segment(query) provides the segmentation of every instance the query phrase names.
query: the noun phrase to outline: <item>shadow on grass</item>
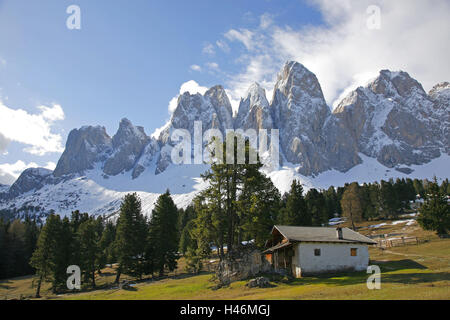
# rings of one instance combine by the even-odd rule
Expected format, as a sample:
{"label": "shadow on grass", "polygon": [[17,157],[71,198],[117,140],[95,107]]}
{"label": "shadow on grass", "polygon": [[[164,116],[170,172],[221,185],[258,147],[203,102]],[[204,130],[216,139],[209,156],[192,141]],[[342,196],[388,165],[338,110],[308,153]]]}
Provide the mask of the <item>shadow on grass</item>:
{"label": "shadow on grass", "polygon": [[8,289],[10,288],[9,284],[10,284],[13,282],[7,279],[4,280],[0,280],[0,289]]}
{"label": "shadow on grass", "polygon": [[416,269],[423,270],[427,269],[427,267],[413,260],[409,259],[402,259],[404,260],[384,261],[378,261],[374,260],[370,262],[370,265],[377,265],[381,268],[382,272],[401,271],[399,270]]}
{"label": "shadow on grass", "polygon": [[446,272],[438,272],[436,273],[414,273],[394,274],[382,275],[381,280],[384,283],[391,283],[412,284],[416,284],[433,282],[446,280],[449,281],[450,279],[450,273]]}
{"label": "shadow on grass", "polygon": [[155,282],[168,279],[172,279],[177,280],[182,279],[186,279],[203,275],[212,275],[215,273],[213,272],[206,271],[202,271],[198,273],[183,273],[175,275],[155,276],[149,280],[148,279],[143,282]]}
{"label": "shadow on grass", "polygon": [[[381,261],[371,261],[371,265],[378,265],[381,269],[381,282],[386,283],[419,284],[445,280],[450,280],[450,273],[446,272],[424,273],[417,272],[399,273],[390,273],[393,272],[407,270],[425,270],[428,268],[412,260],[406,259],[402,260],[385,262]],[[275,283],[283,282],[284,284],[292,286],[303,285],[317,285],[322,284],[334,286],[343,286],[350,285],[365,284],[368,278],[369,274],[363,271],[361,272],[350,272],[330,274],[325,274],[297,279],[292,279],[289,281],[279,281],[273,279]]]}

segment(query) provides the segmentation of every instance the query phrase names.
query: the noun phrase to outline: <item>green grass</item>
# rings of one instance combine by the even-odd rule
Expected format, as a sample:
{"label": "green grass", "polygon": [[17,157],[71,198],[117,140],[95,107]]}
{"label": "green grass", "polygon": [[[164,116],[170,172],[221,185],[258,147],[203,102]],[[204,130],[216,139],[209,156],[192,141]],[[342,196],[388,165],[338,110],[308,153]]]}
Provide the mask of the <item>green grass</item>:
{"label": "green grass", "polygon": [[99,300],[109,300],[113,299],[125,300],[129,299],[148,300],[168,299],[177,300],[192,299],[196,300],[209,299],[243,300],[250,299],[281,299],[285,300],[300,299],[331,299],[336,300],[359,299],[394,299],[450,299],[450,240],[435,240],[428,243],[412,246],[392,248],[389,253],[375,248],[371,249],[372,264],[379,265],[382,271],[382,290],[368,290],[366,284],[368,275],[364,272],[327,276],[296,279],[288,283],[272,281],[274,287],[262,289],[250,289],[245,286],[246,281],[234,282],[230,287],[213,290],[215,283],[211,282],[212,274],[204,274],[197,276],[186,276],[181,279],[168,279],[151,283],[140,284],[131,291],[123,290],[104,290],[88,293],[66,295],[64,299]]}
{"label": "green grass", "polygon": [[[56,296],[51,294],[48,290],[48,284],[43,287],[42,294],[47,299],[106,300],[206,300],[223,299],[227,300],[266,299],[296,300],[301,299],[330,299],[337,300],[360,299],[368,300],[391,299],[439,299],[450,300],[450,239],[440,239],[431,233],[422,230],[415,226],[402,231],[430,240],[425,243],[381,250],[377,248],[370,248],[371,265],[379,265],[382,271],[381,284],[381,290],[367,290],[366,281],[369,275],[363,272],[296,279],[288,283],[277,281],[272,281],[273,287],[262,289],[250,289],[245,286],[246,281],[235,282],[228,287],[214,290],[216,283],[212,282],[212,273],[204,273],[193,277],[183,272],[184,264],[184,259],[179,260],[179,269],[167,279],[140,283],[129,290],[110,289],[115,277],[114,269],[104,269],[101,275],[97,275],[97,284],[104,288],[94,291]],[[0,281],[0,299],[26,297],[32,297],[35,289],[31,287],[32,277],[24,277]],[[404,227],[400,225],[397,230],[389,226],[389,232],[400,232]],[[379,230],[382,234],[388,230]]]}

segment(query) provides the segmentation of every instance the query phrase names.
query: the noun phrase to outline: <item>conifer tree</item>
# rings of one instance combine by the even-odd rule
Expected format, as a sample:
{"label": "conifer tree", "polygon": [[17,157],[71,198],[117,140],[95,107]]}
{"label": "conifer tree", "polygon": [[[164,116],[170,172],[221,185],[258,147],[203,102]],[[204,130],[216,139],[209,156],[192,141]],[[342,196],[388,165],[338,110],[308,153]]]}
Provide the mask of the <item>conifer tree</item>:
{"label": "conifer tree", "polygon": [[435,177],[434,182],[428,183],[427,194],[428,196],[425,202],[421,207],[419,211],[418,223],[426,230],[431,230],[435,231],[440,235],[444,235],[449,233],[450,227],[450,206],[447,201],[445,193],[444,195],[439,188],[436,177]]}
{"label": "conifer tree", "polygon": [[303,194],[303,188],[301,184],[296,179],[292,183],[290,191],[287,198],[286,207],[280,212],[279,223],[283,225],[292,226],[312,226],[312,218],[310,213],[308,212],[305,200]]}
{"label": "conifer tree", "polygon": [[40,298],[40,290],[43,281],[54,281],[54,276],[55,272],[58,268],[57,261],[57,255],[61,253],[58,247],[59,237],[61,230],[61,221],[59,216],[53,214],[48,216],[45,224],[40,233],[36,249],[32,256],[30,264],[36,269],[36,274],[38,278],[36,289],[36,298]]}
{"label": "conifer tree", "polygon": [[357,230],[356,229],[355,223],[362,220],[363,210],[363,206],[362,199],[360,193],[360,188],[358,183],[351,183],[346,189],[344,193],[341,201],[341,205],[343,212],[343,216],[348,218],[352,225],[353,230]]}
{"label": "conifer tree", "polygon": [[80,251],[80,260],[79,265],[82,271],[84,283],[91,283],[92,287],[95,288],[95,272],[98,268],[97,269],[97,265],[100,253],[100,248],[99,244],[100,240],[100,235],[97,221],[92,218],[82,223],[79,227],[77,234]]}
{"label": "conifer tree", "polygon": [[279,209],[281,196],[278,190],[273,184],[271,180],[259,171],[260,165],[247,166],[243,181],[242,191],[239,197],[237,209],[240,221],[239,234],[243,235],[238,238],[239,244],[244,240],[253,240],[257,247],[263,247],[277,218],[277,213]]}
{"label": "conifer tree", "polygon": [[102,266],[116,262],[116,257],[114,247],[114,242],[116,235],[116,227],[112,221],[108,221],[105,226],[101,238],[99,242],[100,253],[99,260],[98,264]]}
{"label": "conifer tree", "polygon": [[179,240],[177,227],[178,215],[178,209],[174,203],[169,191],[168,191],[159,197],[154,208],[150,222],[149,233],[149,242],[152,248],[152,253],[154,268],[158,271],[160,275],[163,275],[166,268],[172,272],[177,266]]}
{"label": "conifer tree", "polygon": [[313,188],[308,191],[305,197],[305,200],[308,214],[311,216],[312,224],[314,226],[321,226],[327,223],[329,218],[326,208],[325,196],[317,190]]}
{"label": "conifer tree", "polygon": [[120,213],[117,224],[116,237],[114,244],[116,251],[118,266],[115,283],[118,283],[122,273],[138,277],[141,277],[144,270],[144,255],[147,237],[147,225],[146,220],[141,211],[141,201],[136,193],[125,195],[120,209]]}

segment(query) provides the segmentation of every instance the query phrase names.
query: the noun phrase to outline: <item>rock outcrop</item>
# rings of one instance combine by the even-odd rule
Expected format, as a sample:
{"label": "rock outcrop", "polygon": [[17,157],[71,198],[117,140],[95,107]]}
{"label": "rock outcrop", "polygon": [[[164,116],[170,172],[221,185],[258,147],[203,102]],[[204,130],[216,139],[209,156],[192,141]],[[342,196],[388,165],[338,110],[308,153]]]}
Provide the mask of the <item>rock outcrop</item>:
{"label": "rock outcrop", "polygon": [[[223,86],[213,86],[204,95],[184,93],[178,98],[177,106],[168,122],[156,137],[148,137],[142,127],[136,126],[126,119],[121,120],[117,133],[111,138],[101,126],[87,126],[70,131],[65,149],[53,173],[43,169],[32,169],[25,171],[11,187],[0,186],[0,202],[6,199],[11,202],[19,196],[51,184],[60,186],[71,179],[84,179],[88,173],[105,179],[123,174],[131,180],[150,175],[158,175],[170,170],[172,162],[171,153],[177,141],[172,141],[171,136],[175,129],[185,129],[193,139],[195,121],[200,121],[203,134],[209,129],[218,129],[225,138],[226,129],[255,129],[279,130],[280,140],[280,162],[292,164],[303,176],[315,176],[330,170],[346,172],[362,162],[362,158],[370,157],[387,167],[409,175],[414,171],[413,165],[423,165],[444,154],[450,154],[450,84],[446,82],[437,84],[429,93],[425,92],[421,84],[407,73],[382,70],[372,82],[349,93],[332,113],[325,100],[320,84],[316,76],[300,63],[291,61],[285,64],[278,75],[271,101],[267,100],[265,89],[256,83],[250,86],[245,97],[241,99],[238,112],[234,116],[230,102]],[[67,194],[73,194],[69,185]],[[224,266],[225,270],[235,267]],[[266,170],[279,170],[271,167]],[[101,186],[102,181],[96,180]]]}
{"label": "rock outcrop", "polygon": [[223,286],[235,281],[245,280],[263,273],[268,273],[272,271],[272,267],[268,261],[263,257],[261,251],[251,247],[249,248],[244,247],[236,251],[233,256],[225,259],[220,262],[216,271],[216,277]]}
{"label": "rock outcrop", "polygon": [[248,89],[246,98],[241,100],[236,118],[234,127],[237,129],[241,129],[245,130],[252,129],[258,130],[263,129],[270,129],[277,128],[273,121],[268,100],[267,100],[265,91],[259,84],[255,83]]}
{"label": "rock outcrop", "polygon": [[275,86],[273,98],[271,106],[272,117],[280,130],[280,140],[281,146],[285,159],[289,162],[300,165],[299,172],[305,175],[309,175],[327,170],[326,160],[321,151],[324,147],[326,143],[322,134],[324,125],[331,112],[325,101],[321,87],[315,75],[298,62],[288,62],[283,68],[279,75]]}
{"label": "rock outcrop", "polygon": [[112,149],[112,139],[108,136],[104,127],[96,126],[87,126],[80,129],[73,129],[69,134],[64,153],[62,155],[53,173],[57,177],[74,173],[82,173],[87,170],[93,169],[95,163],[106,160]]}
{"label": "rock outcrop", "polygon": [[357,145],[358,151],[370,157],[376,158],[379,162],[388,167],[392,168],[402,165],[420,165],[440,156],[443,145],[440,121],[436,119],[436,105],[423,89],[419,83],[404,72],[391,72],[384,69],[377,78],[365,87],[361,87],[349,94],[338,106],[333,114],[343,125],[348,131]]}
{"label": "rock outcrop", "polygon": [[[112,139],[113,152],[105,163],[103,170],[105,174],[114,176],[133,169],[136,163],[139,159],[150,139],[145,133],[143,127],[136,127],[127,119],[122,119],[117,132]],[[138,176],[140,169],[136,169],[135,176]]]}
{"label": "rock outcrop", "polygon": [[52,175],[52,171],[47,169],[41,168],[29,168],[24,171],[10,188],[9,191],[9,195],[13,197],[26,193],[31,191],[38,190],[44,186],[46,179]]}

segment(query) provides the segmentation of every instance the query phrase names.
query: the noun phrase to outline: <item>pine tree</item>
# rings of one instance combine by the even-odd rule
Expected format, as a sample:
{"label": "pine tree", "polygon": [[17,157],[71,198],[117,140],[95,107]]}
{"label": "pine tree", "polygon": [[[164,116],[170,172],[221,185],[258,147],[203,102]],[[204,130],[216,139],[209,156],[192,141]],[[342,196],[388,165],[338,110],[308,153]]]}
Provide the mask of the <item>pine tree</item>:
{"label": "pine tree", "polygon": [[14,220],[9,226],[7,233],[7,242],[8,246],[7,255],[8,267],[7,272],[8,276],[20,275],[24,273],[27,263],[25,259],[25,250],[24,246],[25,244],[26,228],[24,224],[19,220]]}
{"label": "pine tree", "polygon": [[272,228],[275,223],[280,205],[280,194],[278,190],[273,184],[271,180],[259,171],[260,165],[247,166],[244,177],[241,195],[240,194],[237,206],[240,225],[238,233],[241,236],[237,237],[240,244],[244,240],[253,240],[256,246],[262,248],[269,236]]}
{"label": "pine tree", "polygon": [[43,281],[53,281],[53,285],[55,286],[54,278],[55,272],[58,268],[58,259],[57,255],[60,254],[59,245],[59,237],[61,230],[61,221],[59,216],[53,214],[48,216],[45,224],[40,233],[36,249],[32,256],[30,264],[36,269],[36,274],[38,278],[36,290],[36,298],[40,298],[40,290]]}
{"label": "pine tree", "polygon": [[352,225],[353,230],[357,230],[356,229],[355,223],[362,220],[363,210],[363,205],[360,190],[358,183],[351,183],[346,189],[344,193],[341,201],[341,205],[343,212],[343,216],[348,218]]}
{"label": "pine tree", "polygon": [[150,221],[149,234],[149,242],[152,248],[152,253],[155,269],[158,270],[160,275],[163,275],[166,268],[172,271],[176,268],[178,256],[178,246],[179,242],[177,226],[178,216],[178,209],[174,203],[169,191],[168,191],[159,197],[152,212],[152,217]]}
{"label": "pine tree", "polygon": [[114,242],[116,235],[116,227],[113,222],[109,221],[106,224],[99,243],[100,251],[99,263],[98,264],[103,266],[109,264],[116,262],[116,257],[114,247]]}
{"label": "pine tree", "polygon": [[399,197],[393,184],[393,180],[387,181],[381,180],[380,189],[380,207],[382,214],[384,218],[395,217],[397,216],[401,208],[401,204],[399,200]]}
{"label": "pine tree", "polygon": [[125,195],[120,209],[120,213],[117,224],[116,237],[114,244],[116,251],[118,266],[116,278],[116,283],[119,283],[120,277],[122,273],[138,277],[141,277],[144,270],[144,255],[146,246],[147,234],[147,225],[145,217],[141,214],[141,202],[136,193]]}
{"label": "pine tree", "polygon": [[184,255],[187,251],[194,241],[191,236],[191,231],[195,226],[194,220],[196,217],[196,212],[193,205],[191,205],[186,208],[186,210],[180,209],[178,215],[178,225],[177,229],[180,231],[179,238],[180,239],[179,244],[179,251]]}
{"label": "pine tree", "polygon": [[281,210],[279,218],[279,224],[290,226],[312,226],[312,218],[310,213],[307,209],[306,203],[303,196],[303,188],[301,184],[295,180],[292,183],[290,191],[287,197],[286,207]]}
{"label": "pine tree", "polygon": [[32,220],[27,216],[24,221],[25,226],[24,249],[25,254],[24,259],[26,262],[25,274],[33,274],[35,271],[29,264],[31,258],[33,253],[36,249],[38,239],[39,235],[39,229],[37,224],[36,219]]}
{"label": "pine tree", "polygon": [[446,199],[446,195],[441,193],[436,179],[435,177],[434,182],[428,183],[427,194],[428,196],[425,202],[421,207],[419,211],[418,223],[426,230],[431,230],[435,231],[440,235],[444,235],[449,233],[450,227],[450,207]]}
{"label": "pine tree", "polygon": [[313,188],[308,191],[305,197],[305,200],[308,214],[311,216],[312,226],[321,226],[327,223],[329,218],[327,211],[325,198],[322,193],[317,190]]}
{"label": "pine tree", "polygon": [[440,187],[440,191],[442,195],[450,196],[450,184],[448,179],[444,179]]}
{"label": "pine tree", "polygon": [[7,272],[8,261],[7,260],[7,245],[6,241],[7,233],[6,231],[7,227],[2,217],[0,217],[0,279],[3,279],[8,277]]}
{"label": "pine tree", "polygon": [[322,193],[325,199],[325,205],[327,213],[329,219],[334,218],[336,214],[339,215],[341,211],[340,206],[340,205],[335,188],[332,186]]}
{"label": "pine tree", "polygon": [[80,260],[79,265],[82,271],[83,275],[83,279],[85,283],[91,283],[92,287],[95,288],[95,273],[100,253],[100,248],[99,244],[100,240],[100,235],[98,227],[98,222],[92,218],[82,223],[79,227],[77,234],[80,251]]}
{"label": "pine tree", "polygon": [[422,180],[415,179],[413,180],[413,184],[415,191],[416,195],[420,195],[421,197],[425,197],[425,191]]}

